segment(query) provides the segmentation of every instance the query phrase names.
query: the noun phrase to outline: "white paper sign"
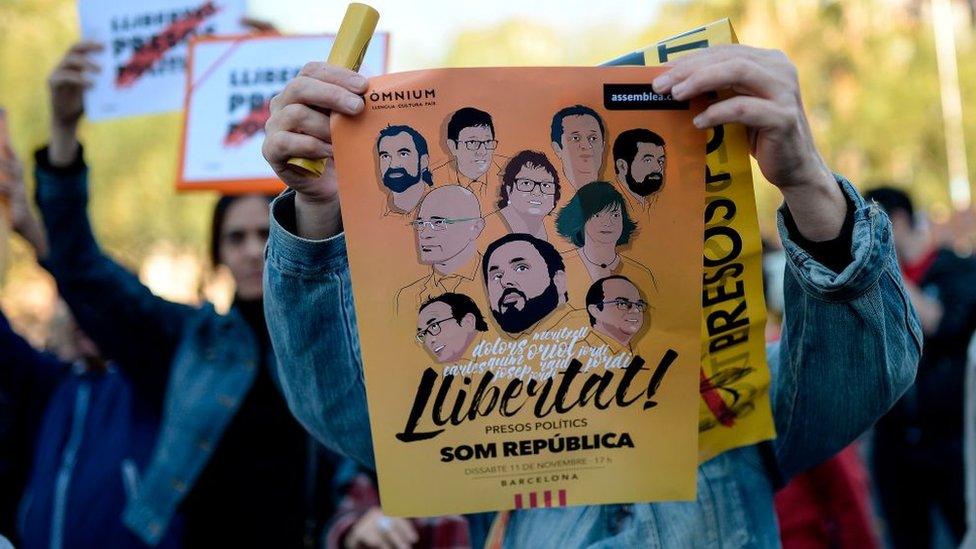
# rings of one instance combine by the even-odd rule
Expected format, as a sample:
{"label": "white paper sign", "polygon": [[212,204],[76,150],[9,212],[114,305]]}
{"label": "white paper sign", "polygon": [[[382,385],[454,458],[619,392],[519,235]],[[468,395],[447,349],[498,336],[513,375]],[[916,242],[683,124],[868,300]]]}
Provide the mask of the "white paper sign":
{"label": "white paper sign", "polygon": [[103,68],[95,79],[95,86],[85,95],[86,113],[90,121],[181,110],[183,104],[186,60],[189,40],[196,36],[236,34],[247,32],[240,22],[245,12],[245,0],[157,0],[133,2],[122,2],[115,0],[79,0],[78,6],[83,39],[102,42],[106,48],[92,59]]}
{"label": "white paper sign", "polygon": [[[195,189],[215,189],[227,192],[271,191],[279,189],[281,184],[261,154],[265,122],[270,115],[269,102],[301,69],[306,62],[326,59],[335,36],[314,36],[264,36],[232,39],[220,38],[205,39],[192,42],[190,60],[191,85],[184,114],[184,136],[178,188],[182,190]],[[359,71],[367,77],[383,74],[387,66],[387,34],[373,36]]]}

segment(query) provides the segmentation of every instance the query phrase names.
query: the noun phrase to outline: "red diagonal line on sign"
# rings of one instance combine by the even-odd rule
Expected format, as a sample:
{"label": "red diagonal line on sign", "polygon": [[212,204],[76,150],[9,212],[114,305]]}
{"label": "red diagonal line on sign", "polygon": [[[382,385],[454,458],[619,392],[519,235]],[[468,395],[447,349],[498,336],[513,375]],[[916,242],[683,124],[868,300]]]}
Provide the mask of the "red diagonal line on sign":
{"label": "red diagonal line on sign", "polygon": [[241,122],[229,130],[224,140],[224,147],[235,147],[240,145],[265,128],[264,127],[271,115],[270,110],[270,100],[269,100],[251,110],[241,121]]}
{"label": "red diagonal line on sign", "polygon": [[719,422],[726,427],[731,427],[735,422],[736,415],[726,404],[717,390],[711,383],[706,376],[704,370],[700,368],[700,394],[706,405]]}
{"label": "red diagonal line on sign", "polygon": [[159,33],[155,35],[142,46],[134,52],[132,57],[122,68],[116,78],[116,87],[123,88],[131,86],[172,48],[181,43],[198,27],[207,19],[218,12],[219,8],[210,0],[205,3],[199,8],[188,13],[184,17],[173,22]]}
{"label": "red diagonal line on sign", "polygon": [[565,489],[560,489],[558,493],[559,499],[559,506],[564,507],[567,505],[567,494]]}

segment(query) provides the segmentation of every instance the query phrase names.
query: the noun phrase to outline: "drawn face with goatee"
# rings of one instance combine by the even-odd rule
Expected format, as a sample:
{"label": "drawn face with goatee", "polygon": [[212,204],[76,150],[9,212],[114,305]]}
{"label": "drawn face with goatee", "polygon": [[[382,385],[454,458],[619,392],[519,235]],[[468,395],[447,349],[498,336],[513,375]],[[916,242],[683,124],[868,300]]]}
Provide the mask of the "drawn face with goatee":
{"label": "drawn face with goatee", "polygon": [[549,243],[526,234],[510,234],[494,242],[485,250],[484,271],[486,287],[493,316],[499,327],[507,333],[518,334],[526,331],[567,301],[565,267],[557,251]]}

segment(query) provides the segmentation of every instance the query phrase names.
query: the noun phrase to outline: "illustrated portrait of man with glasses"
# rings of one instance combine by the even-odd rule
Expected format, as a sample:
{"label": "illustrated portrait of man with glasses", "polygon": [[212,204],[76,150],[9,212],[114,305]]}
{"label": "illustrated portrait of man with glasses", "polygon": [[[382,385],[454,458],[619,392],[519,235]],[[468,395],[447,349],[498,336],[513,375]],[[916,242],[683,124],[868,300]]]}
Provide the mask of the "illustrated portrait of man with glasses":
{"label": "illustrated portrait of man with glasses", "polygon": [[493,242],[486,248],[482,268],[487,295],[492,315],[499,328],[508,334],[517,336],[533,329],[539,322],[568,302],[566,283],[566,268],[559,254],[551,244],[528,234],[515,233],[504,236]]}
{"label": "illustrated portrait of man with glasses", "polygon": [[429,299],[421,305],[418,313],[416,339],[421,343],[438,363],[450,363],[460,360],[480,332],[486,332],[489,328],[475,301],[466,295],[455,293],[446,293]]}
{"label": "illustrated portrait of man with glasses", "polygon": [[649,199],[661,190],[664,184],[666,162],[665,143],[662,137],[656,133],[647,129],[638,128],[625,131],[618,135],[614,142],[612,150],[617,181],[634,212],[646,212],[650,203]]}
{"label": "illustrated portrait of man with glasses", "polygon": [[381,130],[377,140],[377,147],[379,170],[382,184],[390,191],[389,211],[404,213],[413,211],[428,188],[433,185],[433,179],[429,167],[429,154],[426,139],[418,132],[409,126],[401,125],[392,125]]}
{"label": "illustrated portrait of man with glasses", "polygon": [[498,143],[492,118],[489,113],[472,107],[464,107],[453,113],[447,123],[447,147],[453,159],[433,169],[437,183],[459,184],[472,190],[481,199],[487,199],[494,190],[493,184],[501,170],[498,164],[496,151]]}
{"label": "illustrated portrait of man with glasses", "polygon": [[594,331],[616,352],[625,349],[630,350],[633,339],[644,327],[648,305],[635,285],[624,276],[614,275],[599,279],[593,283],[587,292],[585,299],[590,324]]}
{"label": "illustrated portrait of man with glasses", "polygon": [[545,155],[537,151],[526,150],[518,153],[509,160],[504,169],[499,192],[498,210],[486,217],[486,233],[493,238],[509,233],[521,233],[530,234],[543,240],[549,240],[544,221],[553,210],[560,197],[559,177],[556,169]]}
{"label": "illustrated portrait of man with glasses", "polygon": [[598,113],[591,108],[583,105],[575,105],[560,110],[553,117],[551,125],[551,138],[553,151],[562,163],[562,169],[567,181],[575,190],[591,182],[604,179],[601,175],[603,167],[605,148],[605,125]]}
{"label": "illustrated portrait of man with glasses", "polygon": [[458,185],[448,185],[434,188],[421,200],[416,218],[409,223],[415,233],[419,264],[430,266],[429,273],[398,291],[395,302],[395,311],[415,310],[423,302],[433,296],[449,292],[472,294],[477,290],[475,282],[481,257],[477,247],[477,241],[484,227],[478,199],[470,190]]}

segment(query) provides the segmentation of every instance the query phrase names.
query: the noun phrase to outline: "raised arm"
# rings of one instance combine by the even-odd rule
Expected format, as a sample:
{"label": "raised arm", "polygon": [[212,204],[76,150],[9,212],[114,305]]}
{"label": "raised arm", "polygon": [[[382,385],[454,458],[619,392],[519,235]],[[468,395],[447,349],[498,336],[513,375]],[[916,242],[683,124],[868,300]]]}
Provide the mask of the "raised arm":
{"label": "raised arm", "polygon": [[76,133],[78,123],[83,113],[82,91],[90,85],[89,73],[97,69],[86,55],[99,48],[95,44],[83,43],[72,47],[49,79],[52,103],[51,144],[36,154],[37,203],[42,214],[49,250],[42,263],[56,279],[60,292],[68,303],[82,328],[95,340],[106,356],[142,369],[153,367],[167,368],[185,322],[194,309],[166,301],[155,296],[132,274],[106,256],[100,249],[94,237],[87,213],[88,199],[88,171]]}
{"label": "raised arm", "polygon": [[654,80],[656,92],[671,93],[678,100],[721,90],[734,90],[737,94],[713,104],[694,121],[700,129],[728,123],[741,123],[746,126],[754,155],[765,177],[783,193],[785,204],[780,213],[780,230],[789,259],[785,283],[785,321],[781,344],[770,353],[773,411],[779,436],[774,445],[782,475],[788,477],[826,458],[847,445],[885,412],[911,383],[922,345],[918,319],[903,287],[891,243],[890,224],[884,214],[866,205],[850,184],[832,175],[816,148],[804,112],[795,68],[783,53],[740,46],[721,46],[697,52],[674,62],[670,71]]}

